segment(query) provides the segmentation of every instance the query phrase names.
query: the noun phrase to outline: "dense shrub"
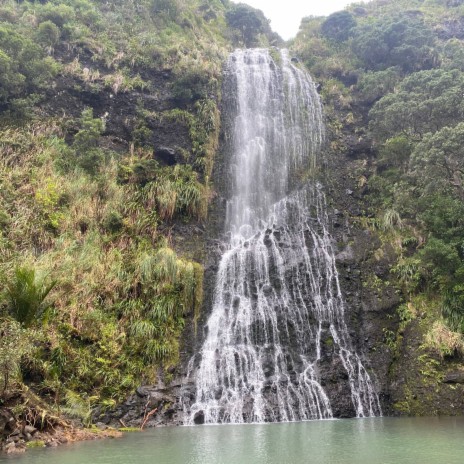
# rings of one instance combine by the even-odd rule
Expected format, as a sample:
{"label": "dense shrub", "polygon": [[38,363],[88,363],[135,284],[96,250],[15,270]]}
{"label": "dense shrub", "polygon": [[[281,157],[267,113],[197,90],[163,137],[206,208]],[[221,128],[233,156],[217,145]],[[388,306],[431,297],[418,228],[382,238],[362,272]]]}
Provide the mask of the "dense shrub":
{"label": "dense shrub", "polygon": [[353,29],[356,25],[356,20],[350,12],[346,11],[342,11],[331,14],[322,24],[321,27],[321,31],[322,35],[330,39],[341,42],[346,40],[353,34]]}

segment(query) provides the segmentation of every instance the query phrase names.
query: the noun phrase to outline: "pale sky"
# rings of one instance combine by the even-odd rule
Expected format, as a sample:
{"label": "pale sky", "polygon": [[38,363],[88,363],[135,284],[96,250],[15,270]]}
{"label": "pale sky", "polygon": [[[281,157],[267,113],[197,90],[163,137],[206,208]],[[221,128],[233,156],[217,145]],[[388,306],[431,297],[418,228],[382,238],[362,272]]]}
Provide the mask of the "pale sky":
{"label": "pale sky", "polygon": [[[336,11],[342,10],[347,5],[356,2],[353,0],[349,1],[345,0],[232,0],[236,3],[245,3],[255,8],[262,10],[267,18],[271,20],[271,28],[286,40],[296,36],[302,18],[310,15],[317,16],[326,16]],[[356,3],[361,3],[357,0]]]}

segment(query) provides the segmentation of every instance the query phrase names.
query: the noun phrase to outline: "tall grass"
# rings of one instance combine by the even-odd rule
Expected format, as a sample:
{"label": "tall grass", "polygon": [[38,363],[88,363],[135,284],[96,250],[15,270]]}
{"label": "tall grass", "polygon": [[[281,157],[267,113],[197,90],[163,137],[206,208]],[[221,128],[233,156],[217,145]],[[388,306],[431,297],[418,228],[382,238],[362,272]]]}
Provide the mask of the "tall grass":
{"label": "tall grass", "polygon": [[[144,381],[153,382],[157,366],[167,367],[176,363],[179,356],[179,340],[187,315],[197,315],[201,304],[203,268],[199,265],[181,258],[170,247],[158,229],[160,222],[179,215],[198,218],[204,217],[204,188],[195,172],[184,166],[154,169],[154,177],[144,186],[131,182],[124,184],[118,182],[118,163],[112,159],[102,167],[98,176],[91,177],[79,169],[61,169],[60,157],[68,158],[67,148],[55,123],[49,127],[44,123],[42,127],[31,126],[20,131],[0,131],[0,140],[9,156],[0,162],[2,186],[0,193],[0,219],[3,225],[0,237],[0,272],[11,277],[8,290],[11,310],[27,327],[40,318],[53,300],[52,317],[42,336],[43,340],[28,358],[27,364],[32,376],[42,380],[36,387],[48,392],[55,400],[71,410],[81,409],[83,420],[88,411],[86,391],[98,397],[92,404],[109,402],[123,398],[127,391]],[[117,213],[120,223],[116,232],[105,227],[105,220],[111,213]],[[174,205],[163,204],[158,196],[164,188],[167,197],[175,192]],[[59,217],[57,227],[50,228],[50,220]],[[30,268],[22,270],[23,262],[30,262]],[[42,275],[51,275],[44,281]]]}

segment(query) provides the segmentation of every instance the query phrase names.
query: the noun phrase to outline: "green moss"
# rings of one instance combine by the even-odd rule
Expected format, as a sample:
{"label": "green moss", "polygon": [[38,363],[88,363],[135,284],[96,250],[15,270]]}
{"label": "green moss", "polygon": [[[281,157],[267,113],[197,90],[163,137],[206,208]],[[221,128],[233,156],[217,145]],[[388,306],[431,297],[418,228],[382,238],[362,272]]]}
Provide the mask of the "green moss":
{"label": "green moss", "polygon": [[332,337],[329,337],[324,340],[324,345],[328,348],[332,348],[334,345],[334,341]]}
{"label": "green moss", "polygon": [[393,404],[393,406],[394,410],[400,413],[408,415],[411,413],[411,409],[409,404],[408,401],[400,401]]}
{"label": "green moss", "polygon": [[45,442],[42,440],[34,440],[27,442],[26,445],[27,448],[42,448],[46,446]]}

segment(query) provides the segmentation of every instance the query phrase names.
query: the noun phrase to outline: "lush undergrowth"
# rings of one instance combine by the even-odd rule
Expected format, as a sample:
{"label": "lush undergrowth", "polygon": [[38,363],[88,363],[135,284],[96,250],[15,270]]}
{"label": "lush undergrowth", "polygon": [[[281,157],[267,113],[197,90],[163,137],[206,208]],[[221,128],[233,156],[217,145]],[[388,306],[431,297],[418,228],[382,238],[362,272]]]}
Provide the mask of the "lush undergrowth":
{"label": "lush undergrowth", "polygon": [[[0,372],[0,402],[7,401],[13,390],[29,387],[51,406],[90,421],[93,409],[111,408],[138,385],[154,382],[161,371],[167,381],[179,359],[180,337],[186,323],[195,323],[202,303],[203,266],[173,250],[168,232],[172,223],[204,222],[212,194],[210,179],[219,137],[219,105],[223,62],[229,48],[242,45],[266,45],[278,39],[260,11],[224,0],[122,0],[107,2],[84,0],[16,1],[6,0],[0,3]],[[171,126],[185,130],[188,140],[175,145],[176,157],[165,162],[157,156],[153,143],[157,129]],[[101,95],[109,101],[122,101],[129,113],[121,123],[98,102]],[[83,105],[79,96],[94,96]],[[150,101],[150,110],[145,109],[144,98]]]}
{"label": "lush undergrowth", "polygon": [[[108,160],[95,172],[89,173],[78,164],[79,158],[74,148],[67,145],[58,126],[52,123],[36,123],[25,128],[3,130],[0,145],[8,147],[8,154],[2,158],[0,205],[2,221],[0,272],[5,285],[4,312],[20,323],[20,328],[8,318],[2,319],[2,331],[14,330],[21,343],[9,347],[18,359],[2,370],[7,389],[8,376],[14,380],[19,368],[23,379],[43,395],[52,397],[59,405],[62,399],[76,403],[75,394],[80,393],[84,402],[110,405],[141,382],[154,380],[156,364],[168,368],[177,362],[179,336],[183,328],[185,316],[197,314],[201,304],[203,270],[199,264],[178,257],[157,227],[166,215],[203,215],[202,197],[204,186],[198,182],[196,174],[187,166],[159,169],[143,186],[135,180],[123,180],[117,175],[122,163],[134,164],[134,160],[144,161],[143,152],[131,154],[118,161],[109,153],[100,154]],[[70,158],[75,158],[77,166],[71,167]]]}
{"label": "lush undergrowth", "polygon": [[364,4],[353,4],[344,11],[332,14],[327,18],[306,18],[292,46],[321,84],[332,135],[331,150],[342,152],[347,150],[343,134],[347,129],[360,140],[368,140],[371,147],[367,162],[359,171],[358,187],[363,193],[367,202],[362,222],[379,233],[382,239],[396,250],[397,262],[392,269],[392,277],[401,291],[406,305],[420,295],[429,301],[432,318],[426,340],[428,346],[447,356],[463,354],[464,314],[464,212],[463,208],[464,110],[462,97],[464,89],[463,57],[464,53],[464,2],[451,0],[375,1]]}

